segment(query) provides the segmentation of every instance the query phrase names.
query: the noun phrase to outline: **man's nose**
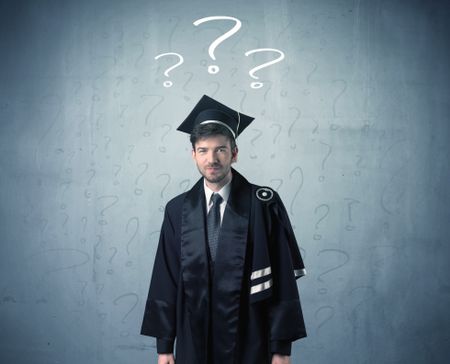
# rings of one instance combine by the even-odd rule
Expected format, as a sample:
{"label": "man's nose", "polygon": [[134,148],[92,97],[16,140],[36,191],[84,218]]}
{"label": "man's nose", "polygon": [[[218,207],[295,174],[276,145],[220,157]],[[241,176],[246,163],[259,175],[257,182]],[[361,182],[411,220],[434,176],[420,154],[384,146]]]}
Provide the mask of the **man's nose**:
{"label": "man's nose", "polygon": [[217,154],[213,151],[212,151],[207,154],[207,159],[208,163],[215,163],[217,160]]}

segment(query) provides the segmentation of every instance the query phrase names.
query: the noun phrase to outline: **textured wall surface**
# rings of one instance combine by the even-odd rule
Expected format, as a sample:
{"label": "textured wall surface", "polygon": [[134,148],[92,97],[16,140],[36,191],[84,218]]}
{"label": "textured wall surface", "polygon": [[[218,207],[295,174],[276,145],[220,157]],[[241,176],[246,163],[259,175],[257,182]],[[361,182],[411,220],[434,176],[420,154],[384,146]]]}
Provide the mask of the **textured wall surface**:
{"label": "textured wall surface", "polygon": [[[298,282],[309,337],[293,345],[292,363],[445,363],[450,356],[449,273],[450,173],[449,169],[450,113],[450,5],[444,1],[413,1],[325,0],[237,2],[183,1],[2,1],[0,7],[0,189],[1,203],[0,238],[0,363],[32,364],[156,363],[155,340],[139,335],[139,331],[165,202],[194,185],[199,175],[191,159],[188,137],[174,130],[204,93],[257,118],[239,139],[240,157],[235,167],[252,182],[273,187],[283,198],[296,232],[308,274]],[[213,63],[207,51],[212,42],[231,28],[233,21],[219,20],[193,26],[195,20],[216,14],[240,18],[243,28],[217,46]],[[265,86],[251,89],[249,70],[276,57],[273,51],[245,56],[245,52],[258,48],[276,48],[285,52],[285,59],[254,73]],[[184,62],[165,76],[163,72],[177,62],[176,56],[155,59],[156,55],[174,51],[184,56]],[[207,68],[215,62],[221,68],[217,74],[208,74]],[[166,80],[174,82],[172,87],[162,87]]]}

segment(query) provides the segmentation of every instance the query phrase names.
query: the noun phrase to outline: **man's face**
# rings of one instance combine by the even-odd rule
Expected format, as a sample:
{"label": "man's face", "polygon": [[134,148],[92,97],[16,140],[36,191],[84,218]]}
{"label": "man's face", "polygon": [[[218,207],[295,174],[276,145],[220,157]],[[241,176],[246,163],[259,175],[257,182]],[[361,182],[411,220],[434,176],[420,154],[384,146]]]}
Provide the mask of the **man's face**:
{"label": "man's face", "polygon": [[195,144],[195,148],[192,152],[192,156],[196,163],[199,171],[209,183],[216,183],[227,182],[231,176],[231,164],[237,160],[237,148],[232,152],[230,142],[226,136],[221,135],[217,135],[197,140]]}

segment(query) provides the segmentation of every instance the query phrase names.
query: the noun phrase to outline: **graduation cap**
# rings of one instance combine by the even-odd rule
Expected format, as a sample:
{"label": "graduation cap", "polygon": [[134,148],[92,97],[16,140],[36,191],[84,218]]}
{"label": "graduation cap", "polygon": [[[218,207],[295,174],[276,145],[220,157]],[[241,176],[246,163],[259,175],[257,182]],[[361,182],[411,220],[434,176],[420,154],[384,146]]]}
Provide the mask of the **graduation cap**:
{"label": "graduation cap", "polygon": [[227,128],[232,134],[235,139],[254,119],[254,118],[241,113],[230,108],[206,95],[203,96],[195,106],[191,112],[177,129],[178,130],[186,133],[191,134],[195,126],[202,124],[214,123],[219,124]]}

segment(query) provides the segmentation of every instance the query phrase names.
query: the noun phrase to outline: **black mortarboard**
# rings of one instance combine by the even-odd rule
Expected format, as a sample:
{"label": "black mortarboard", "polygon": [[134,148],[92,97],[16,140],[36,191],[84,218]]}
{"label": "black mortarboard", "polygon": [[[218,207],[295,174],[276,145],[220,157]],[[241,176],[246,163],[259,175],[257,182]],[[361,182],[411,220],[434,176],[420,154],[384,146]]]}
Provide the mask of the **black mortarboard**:
{"label": "black mortarboard", "polygon": [[228,107],[208,96],[204,95],[195,106],[190,113],[177,129],[178,130],[186,133],[191,134],[196,125],[205,123],[216,123],[224,126],[228,128],[236,139],[239,134],[254,120],[254,118],[243,114]]}

